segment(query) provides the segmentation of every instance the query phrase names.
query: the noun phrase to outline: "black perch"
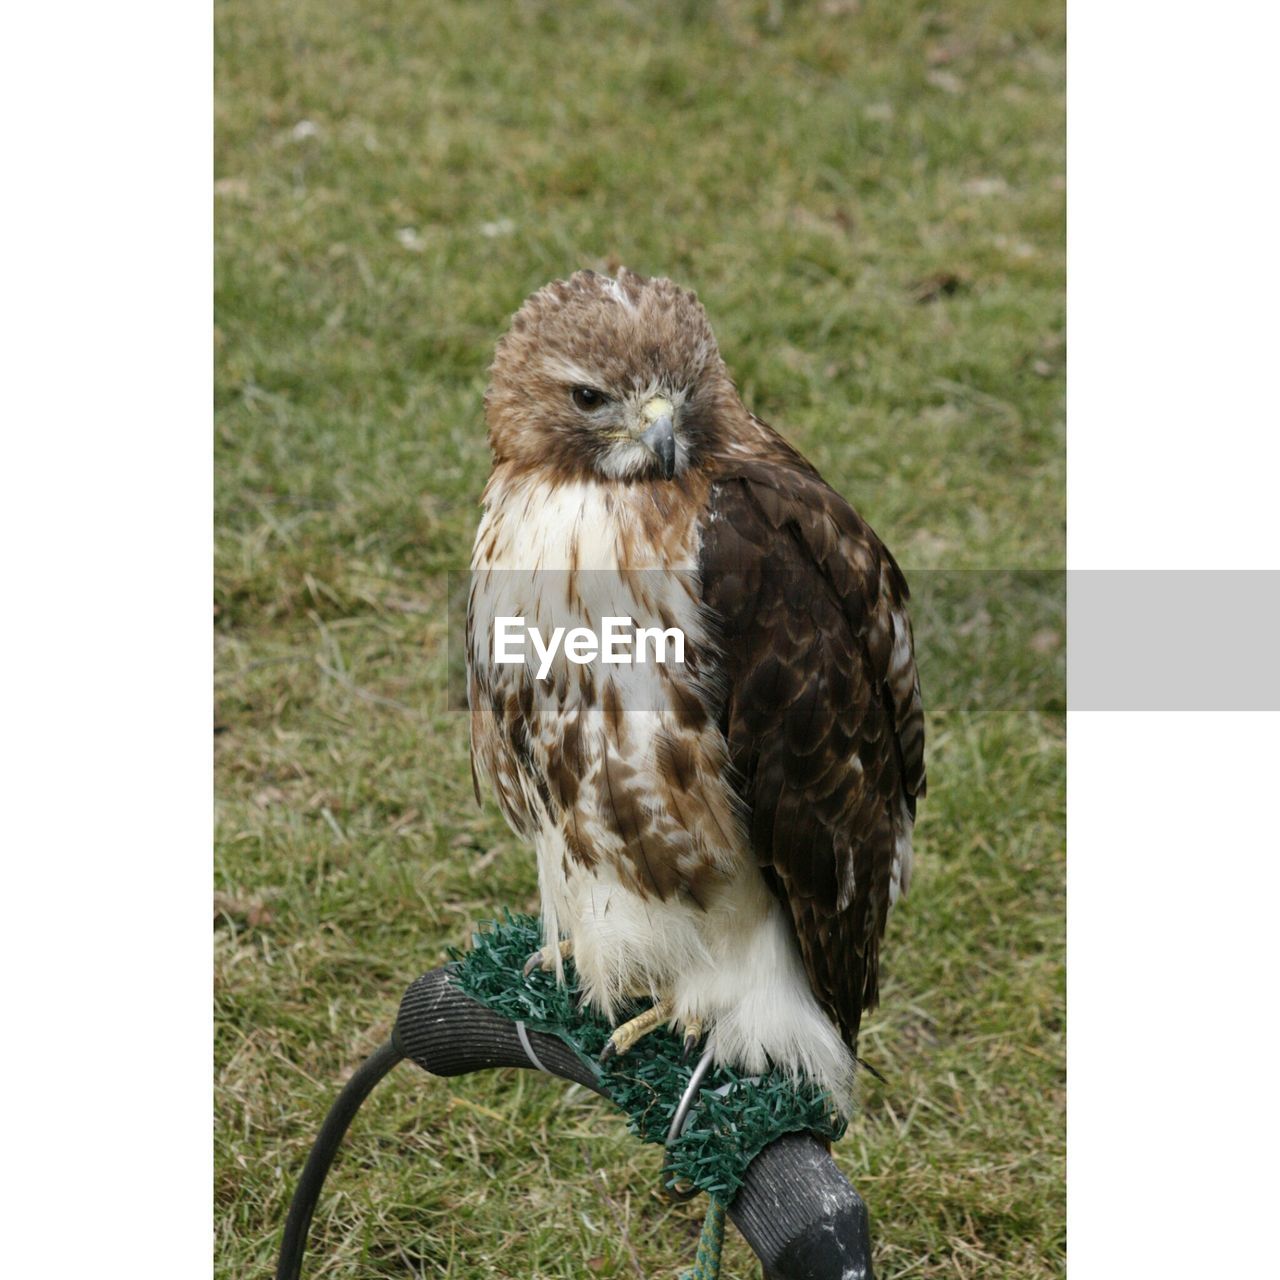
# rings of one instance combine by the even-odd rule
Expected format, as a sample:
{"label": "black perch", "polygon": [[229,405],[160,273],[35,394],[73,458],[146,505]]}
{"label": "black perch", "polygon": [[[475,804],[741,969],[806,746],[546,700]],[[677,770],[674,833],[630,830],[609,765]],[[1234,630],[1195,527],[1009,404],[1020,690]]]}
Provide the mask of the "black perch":
{"label": "black perch", "polygon": [[[391,1041],[370,1058],[351,1079],[328,1115],[296,1189],[284,1232],[277,1280],[298,1280],[308,1227],[322,1183],[349,1123],[372,1087],[404,1057],[431,1074],[448,1077],[499,1067],[534,1067],[525,1043],[545,1071],[600,1092],[590,1072],[569,1048],[554,1036],[525,1031],[523,1044],[518,1026],[467,997],[450,981],[447,967],[424,973],[405,992]],[[865,1203],[839,1170],[825,1143],[810,1134],[790,1134],[777,1139],[751,1163],[728,1214],[762,1263],[766,1280],[873,1280],[868,1214]]]}

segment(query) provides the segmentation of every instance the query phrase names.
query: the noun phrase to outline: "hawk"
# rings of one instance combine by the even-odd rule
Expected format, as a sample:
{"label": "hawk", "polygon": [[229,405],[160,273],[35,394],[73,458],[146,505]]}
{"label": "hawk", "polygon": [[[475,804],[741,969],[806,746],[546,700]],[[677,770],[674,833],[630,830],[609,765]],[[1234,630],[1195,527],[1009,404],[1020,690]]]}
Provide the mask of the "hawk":
{"label": "hawk", "polygon": [[[473,782],[488,781],[509,824],[536,849],[545,946],[529,960],[563,977],[564,958],[572,954],[583,998],[616,1026],[604,1055],[623,1054],[651,1029],[667,1023],[684,1036],[686,1054],[705,1036],[716,1061],[755,1075],[771,1065],[824,1087],[843,1111],[848,1109],[861,1013],[877,1002],[880,946],[890,906],[909,886],[916,801],[925,791],[923,714],[903,572],[869,526],[778,433],[743,407],[697,295],[669,281],[621,270],[615,278],[585,270],[540,289],[523,304],[498,345],[484,402],[493,464],[474,545],[466,640]],[[498,661],[494,623],[512,619],[559,639],[619,617],[684,642],[683,661],[583,662],[569,644],[545,645],[545,662]],[[619,1013],[637,996],[653,1001],[644,1013],[618,1025]]]}

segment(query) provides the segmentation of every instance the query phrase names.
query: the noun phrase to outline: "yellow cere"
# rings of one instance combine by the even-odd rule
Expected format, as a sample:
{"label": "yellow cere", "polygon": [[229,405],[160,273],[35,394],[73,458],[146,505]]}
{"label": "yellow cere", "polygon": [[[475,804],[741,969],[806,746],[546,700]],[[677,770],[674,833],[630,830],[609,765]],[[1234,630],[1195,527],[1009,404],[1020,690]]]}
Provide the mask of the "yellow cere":
{"label": "yellow cere", "polygon": [[663,397],[654,397],[645,404],[641,411],[642,417],[646,423],[652,423],[664,416],[670,417],[674,415],[674,407],[671,402]]}

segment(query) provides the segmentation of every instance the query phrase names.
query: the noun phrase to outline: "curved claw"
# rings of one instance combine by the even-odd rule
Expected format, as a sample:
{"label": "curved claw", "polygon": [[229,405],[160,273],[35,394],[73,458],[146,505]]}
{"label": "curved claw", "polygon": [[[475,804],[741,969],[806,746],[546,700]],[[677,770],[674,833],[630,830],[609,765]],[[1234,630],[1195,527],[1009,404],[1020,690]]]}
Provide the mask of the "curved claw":
{"label": "curved claw", "polygon": [[702,1039],[703,1031],[703,1024],[701,1020],[696,1018],[688,1021],[685,1026],[685,1032],[681,1062],[687,1062],[695,1048]]}
{"label": "curved claw", "polygon": [[556,969],[556,961],[553,957],[558,953],[560,960],[568,960],[573,954],[572,942],[567,939],[563,939],[554,947],[545,946],[534,952],[526,959],[523,968],[523,975],[526,980],[537,968],[549,973]]}
{"label": "curved claw", "polygon": [[625,1054],[641,1039],[655,1029],[668,1021],[672,1015],[672,1002],[669,997],[664,997],[635,1017],[615,1027],[599,1059],[602,1063],[617,1055]]}

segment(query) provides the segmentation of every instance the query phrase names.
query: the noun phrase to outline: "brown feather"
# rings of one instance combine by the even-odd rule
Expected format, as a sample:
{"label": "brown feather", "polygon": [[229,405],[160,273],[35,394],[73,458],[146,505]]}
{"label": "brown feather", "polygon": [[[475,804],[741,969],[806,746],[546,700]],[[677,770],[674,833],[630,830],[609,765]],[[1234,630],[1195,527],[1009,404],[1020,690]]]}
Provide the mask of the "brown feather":
{"label": "brown feather", "polygon": [[[585,486],[609,527],[620,590],[630,593],[637,614],[672,626],[668,603],[696,604],[710,635],[679,674],[664,670],[662,730],[646,729],[609,678],[599,687],[586,667],[573,676],[562,662],[546,682],[473,662],[470,681],[473,780],[490,779],[505,817],[525,836],[553,827],[564,834],[564,869],[594,868],[605,858],[622,884],[649,901],[684,895],[702,906],[712,902],[718,875],[749,873],[752,854],[767,885],[787,907],[810,986],[853,1048],[863,1011],[878,999],[880,945],[896,875],[905,891],[907,868],[900,863],[917,797],[925,794],[924,720],[901,570],[871,529],[796,450],[742,406],[696,296],[668,281],[621,272],[615,281],[582,271],[529,298],[498,347],[485,403],[495,467],[485,494],[489,526],[477,542],[473,568],[481,573],[525,545],[531,487]],[[679,390],[682,471],[672,479],[645,472],[620,480],[603,465],[611,433],[586,430],[564,380],[584,368],[614,397],[649,386]],[[583,615],[582,581],[592,536],[571,514],[563,564],[527,566],[565,570],[565,608]],[[468,610],[468,653],[475,655],[477,621]],[[654,569],[662,573],[662,592],[652,590]]]}
{"label": "brown feather", "polygon": [[711,489],[700,562],[705,600],[729,637],[722,656],[730,689],[719,714],[748,812],[751,843],[778,895],[788,904],[811,985],[823,1006],[830,1010],[853,1048],[863,1011],[878,999],[879,946],[887,915],[895,850],[904,816],[924,790],[923,717],[909,634],[904,657],[894,644],[908,592],[901,572],[869,527],[799,456],[755,418],[751,421],[760,436],[757,461],[725,460]]}

